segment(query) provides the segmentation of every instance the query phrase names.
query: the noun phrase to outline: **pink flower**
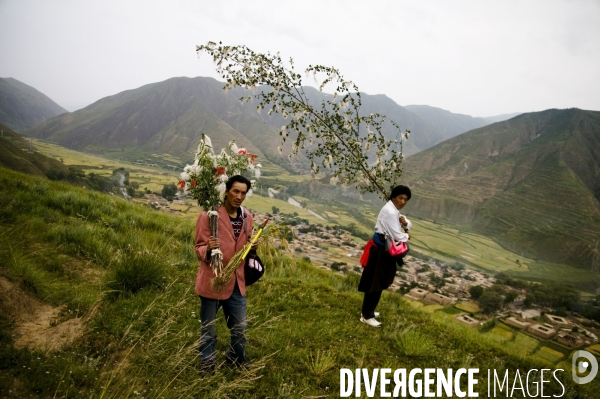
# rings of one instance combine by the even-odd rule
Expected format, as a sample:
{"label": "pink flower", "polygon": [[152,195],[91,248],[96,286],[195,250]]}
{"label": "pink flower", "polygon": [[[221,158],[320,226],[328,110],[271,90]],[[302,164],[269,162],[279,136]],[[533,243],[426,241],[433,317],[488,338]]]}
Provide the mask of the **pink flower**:
{"label": "pink flower", "polygon": [[245,148],[240,148],[238,151],[238,155],[247,155],[248,152],[247,151]]}

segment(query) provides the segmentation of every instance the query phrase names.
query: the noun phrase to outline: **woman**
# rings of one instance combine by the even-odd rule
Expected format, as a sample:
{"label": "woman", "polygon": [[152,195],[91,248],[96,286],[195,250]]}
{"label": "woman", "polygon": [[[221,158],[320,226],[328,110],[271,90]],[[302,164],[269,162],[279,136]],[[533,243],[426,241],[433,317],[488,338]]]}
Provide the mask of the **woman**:
{"label": "woman", "polygon": [[387,252],[392,239],[397,242],[407,242],[410,238],[409,230],[412,226],[411,222],[399,212],[411,198],[411,191],[407,186],[399,185],[393,189],[389,200],[382,208],[377,219],[373,240],[376,245],[372,246],[370,251],[367,265],[363,270],[358,290],[365,293],[363,301],[361,317],[360,321],[374,327],[380,327],[381,323],[375,319],[380,315],[375,310],[380,299],[382,291],[386,289],[393,283],[396,271],[396,262],[403,263],[402,258],[393,257]]}

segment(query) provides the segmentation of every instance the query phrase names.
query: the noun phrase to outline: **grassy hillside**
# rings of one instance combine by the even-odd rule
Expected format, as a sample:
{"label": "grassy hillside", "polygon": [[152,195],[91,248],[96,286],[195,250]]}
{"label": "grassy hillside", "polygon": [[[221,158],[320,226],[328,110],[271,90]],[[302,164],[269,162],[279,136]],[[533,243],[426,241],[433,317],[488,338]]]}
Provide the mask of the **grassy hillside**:
{"label": "grassy hillside", "polygon": [[[340,368],[438,368],[480,367],[478,390],[485,397],[487,385],[487,369],[521,371],[549,364],[534,357],[542,349],[528,341],[528,346],[498,343],[491,336],[455,324],[442,312],[427,313],[414,308],[395,293],[386,292],[379,307],[385,327],[376,330],[358,322],[362,296],[356,290],[358,275],[338,275],[315,269],[309,263],[260,249],[268,268],[264,280],[249,288],[248,297],[250,371],[240,373],[221,363],[213,376],[199,377],[196,356],[199,330],[199,301],[192,291],[198,262],[193,251],[193,222],[185,218],[170,216],[102,194],[2,169],[0,175],[0,284],[4,293],[0,298],[0,397],[193,398],[338,397]],[[567,369],[562,375],[567,397],[594,398],[598,385],[575,386]],[[220,362],[226,349],[227,329],[221,317],[218,322]],[[562,388],[554,382],[545,384],[545,394],[561,394]],[[520,346],[520,353],[508,353],[514,345]]]}
{"label": "grassy hillside", "polygon": [[68,112],[45,95],[34,88],[12,78],[0,78],[0,123],[5,125],[15,130],[24,130],[32,127],[51,117]]}
{"label": "grassy hillside", "polygon": [[66,171],[67,167],[57,160],[46,156],[38,152],[30,152],[34,147],[27,141],[4,125],[0,125],[0,131],[2,131],[0,138],[0,166],[30,174],[41,176],[46,176],[50,170],[62,171]]}
{"label": "grassy hillside", "polygon": [[471,226],[478,232],[495,239],[508,249],[526,256],[552,262],[562,262],[587,268],[600,266],[596,245],[600,223],[600,112],[570,109],[546,111],[520,115],[508,121],[498,123],[468,132],[408,158],[404,165],[404,181],[416,191],[412,208],[415,214],[422,217]]}

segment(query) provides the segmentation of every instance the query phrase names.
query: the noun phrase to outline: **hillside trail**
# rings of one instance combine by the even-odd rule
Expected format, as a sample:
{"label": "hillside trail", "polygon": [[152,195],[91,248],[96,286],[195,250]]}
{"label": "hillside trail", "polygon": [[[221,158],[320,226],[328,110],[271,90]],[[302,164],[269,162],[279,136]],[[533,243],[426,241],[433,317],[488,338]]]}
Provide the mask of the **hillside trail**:
{"label": "hillside trail", "polygon": [[58,350],[71,343],[83,333],[85,322],[84,318],[80,317],[71,318],[61,322],[66,306],[55,307],[45,304],[26,293],[5,278],[0,277],[0,309],[14,325],[13,334],[14,346],[20,349],[25,347],[44,351]]}

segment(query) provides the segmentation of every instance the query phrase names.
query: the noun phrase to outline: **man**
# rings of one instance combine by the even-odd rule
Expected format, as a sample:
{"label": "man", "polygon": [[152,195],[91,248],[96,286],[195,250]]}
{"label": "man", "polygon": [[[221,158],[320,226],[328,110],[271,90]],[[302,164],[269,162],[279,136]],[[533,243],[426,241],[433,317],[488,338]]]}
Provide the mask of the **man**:
{"label": "man", "polygon": [[409,230],[413,225],[406,217],[400,214],[400,210],[407,204],[411,197],[411,190],[406,186],[400,185],[393,188],[389,200],[383,207],[378,216],[373,237],[375,245],[370,251],[367,265],[363,270],[358,290],[365,293],[364,297],[360,321],[374,327],[380,327],[381,323],[375,319],[380,315],[375,310],[379,302],[383,290],[387,289],[393,282],[396,272],[396,263],[403,264],[402,258],[394,257],[387,251],[392,240],[399,242],[407,242],[411,237]]}
{"label": "man", "polygon": [[[214,277],[214,273],[210,265],[211,251],[218,248],[222,252],[224,266],[251,239],[253,216],[243,208],[242,204],[252,183],[247,179],[239,174],[230,178],[226,183],[224,202],[218,209],[218,224],[219,238],[212,237],[208,215],[206,210],[199,215],[196,226],[195,251],[200,261],[200,265],[196,281],[195,292],[200,296],[201,302],[200,316],[202,324],[200,346],[201,367],[206,372],[212,371],[216,364],[216,347],[217,339],[215,326],[217,310],[222,307],[231,336],[230,347],[227,353],[227,361],[239,367],[247,367],[245,351],[246,343],[246,290],[244,268],[244,261],[240,264],[222,291],[216,292],[211,287],[210,282]],[[255,251],[258,243],[251,248]]]}

